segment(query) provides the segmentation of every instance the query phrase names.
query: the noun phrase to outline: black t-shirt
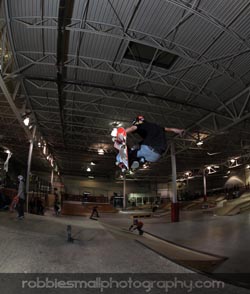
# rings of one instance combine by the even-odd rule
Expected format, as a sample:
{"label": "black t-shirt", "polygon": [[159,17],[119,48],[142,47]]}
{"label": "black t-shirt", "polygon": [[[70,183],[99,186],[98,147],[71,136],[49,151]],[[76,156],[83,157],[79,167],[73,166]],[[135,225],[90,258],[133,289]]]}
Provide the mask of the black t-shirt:
{"label": "black t-shirt", "polygon": [[154,123],[150,123],[150,122],[145,121],[141,124],[138,124],[137,127],[136,133],[138,133],[143,139],[141,143],[139,144],[146,145],[147,145],[151,147],[157,152],[161,154],[166,150],[167,144],[164,128]]}

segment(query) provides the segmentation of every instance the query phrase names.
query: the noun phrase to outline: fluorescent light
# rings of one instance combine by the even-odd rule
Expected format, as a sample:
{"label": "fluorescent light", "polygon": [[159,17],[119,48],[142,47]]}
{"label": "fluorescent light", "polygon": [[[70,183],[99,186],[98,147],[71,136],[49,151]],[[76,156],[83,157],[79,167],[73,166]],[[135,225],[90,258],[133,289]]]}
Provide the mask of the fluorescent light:
{"label": "fluorescent light", "polygon": [[112,126],[116,128],[121,126],[123,124],[121,122],[117,121],[113,121],[111,124]]}
{"label": "fluorescent light", "polygon": [[91,169],[89,167],[85,170],[88,172],[91,172]]}
{"label": "fluorescent light", "polygon": [[203,141],[199,141],[195,144],[198,146],[199,146],[203,145]]}
{"label": "fluorescent light", "polygon": [[23,120],[24,125],[27,126],[29,125],[30,119],[31,118],[27,117]]}
{"label": "fluorescent light", "polygon": [[98,148],[98,154],[100,155],[104,155],[104,151],[101,147],[99,150]]}

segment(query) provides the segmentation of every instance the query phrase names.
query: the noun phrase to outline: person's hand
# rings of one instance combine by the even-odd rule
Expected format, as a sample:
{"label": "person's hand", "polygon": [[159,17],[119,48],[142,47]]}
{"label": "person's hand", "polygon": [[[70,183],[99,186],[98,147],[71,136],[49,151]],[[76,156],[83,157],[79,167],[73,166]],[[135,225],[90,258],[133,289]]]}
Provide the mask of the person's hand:
{"label": "person's hand", "polygon": [[179,136],[182,137],[183,137],[185,133],[185,130],[183,129],[178,129],[177,134],[181,135]]}

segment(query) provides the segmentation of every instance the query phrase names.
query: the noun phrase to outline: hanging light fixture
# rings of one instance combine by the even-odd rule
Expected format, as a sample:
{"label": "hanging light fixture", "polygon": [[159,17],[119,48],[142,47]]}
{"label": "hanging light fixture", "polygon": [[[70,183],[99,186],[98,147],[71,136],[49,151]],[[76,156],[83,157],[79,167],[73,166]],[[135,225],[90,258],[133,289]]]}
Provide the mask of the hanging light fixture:
{"label": "hanging light fixture", "polygon": [[98,148],[98,154],[100,155],[104,155],[104,151],[101,147],[99,150]]}
{"label": "hanging light fixture", "polygon": [[29,126],[30,120],[30,119],[27,115],[23,120],[23,122],[25,126]]}
{"label": "hanging light fixture", "polygon": [[200,134],[198,131],[197,136],[198,136],[196,144],[198,146],[202,146],[203,144],[203,140],[202,142]]}
{"label": "hanging light fixture", "polygon": [[242,165],[237,161],[241,158],[239,157],[235,157],[237,158],[231,158],[228,162],[228,167],[230,168],[239,167],[237,166]]}
{"label": "hanging light fixture", "polygon": [[198,140],[200,141],[197,141],[196,145],[198,146],[202,146],[203,145],[203,141],[202,140]]}

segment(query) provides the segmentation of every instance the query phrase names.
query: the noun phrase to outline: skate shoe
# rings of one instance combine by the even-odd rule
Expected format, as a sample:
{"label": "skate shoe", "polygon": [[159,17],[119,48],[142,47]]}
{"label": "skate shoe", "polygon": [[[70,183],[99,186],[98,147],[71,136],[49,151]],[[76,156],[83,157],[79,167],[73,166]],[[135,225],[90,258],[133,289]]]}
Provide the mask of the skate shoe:
{"label": "skate shoe", "polygon": [[139,166],[140,165],[138,161],[134,161],[131,166],[131,169],[137,169]]}

